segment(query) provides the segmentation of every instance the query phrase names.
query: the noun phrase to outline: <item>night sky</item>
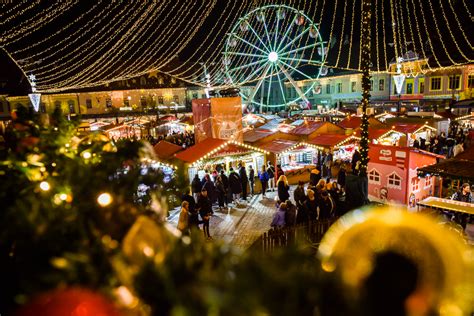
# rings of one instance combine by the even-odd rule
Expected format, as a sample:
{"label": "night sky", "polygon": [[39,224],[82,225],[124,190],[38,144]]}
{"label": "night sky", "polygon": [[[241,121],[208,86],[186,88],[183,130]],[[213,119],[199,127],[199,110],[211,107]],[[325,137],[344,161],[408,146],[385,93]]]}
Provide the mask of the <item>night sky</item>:
{"label": "night sky", "polygon": [[[208,12],[199,9],[200,1],[163,1],[160,15],[147,19],[143,26],[140,41],[134,42],[131,37],[125,39],[113,61],[113,66],[96,76],[94,80],[112,80],[125,73],[129,66],[146,54],[140,71],[159,67],[163,71],[187,77],[196,69],[196,62],[207,61],[214,51],[221,50],[227,33],[241,16],[252,8],[271,3],[285,3],[303,11],[316,22],[321,19],[320,31],[325,41],[329,39],[334,11],[334,1],[319,1],[246,1],[232,7],[227,0],[219,0],[203,22],[201,17]],[[12,18],[12,8],[19,4],[1,4],[0,32],[1,46],[15,57],[20,65],[26,65],[24,69],[27,73],[35,71],[37,66],[44,66],[44,61],[39,57],[31,59],[32,54],[47,58],[42,52],[49,47],[62,41],[58,48],[68,45],[75,47],[83,45],[79,53],[67,57],[75,64],[76,72],[86,71],[91,64],[98,60],[103,63],[107,62],[107,51],[113,48],[125,34],[135,20],[131,19],[126,23],[126,16],[133,12],[139,16],[144,15],[148,6],[142,2],[131,5],[127,2],[106,2],[79,1],[47,23],[26,36],[9,38],[17,26],[29,20],[34,21],[38,14],[56,8],[60,8],[62,2],[40,1],[38,5],[20,17]],[[458,20],[456,20],[447,0],[441,2],[433,1],[433,16],[427,1],[423,1],[426,21],[426,28],[410,35],[409,24],[415,25],[415,17],[422,18],[421,14],[408,16],[415,1],[410,0],[404,1],[399,0],[393,3],[407,6],[400,12],[407,36],[413,35],[416,45],[421,39],[426,56],[432,55],[425,29],[429,30],[429,35],[437,57],[444,66],[452,63],[444,51],[439,34],[444,38],[444,45],[455,63],[467,61],[459,52],[458,47],[470,61],[474,60],[474,55],[471,44],[472,38],[473,20],[468,11],[473,12],[472,1],[451,0],[451,4],[456,11]],[[333,34],[334,39],[330,49],[327,61],[330,66],[357,68],[359,57],[357,48],[349,51],[348,41],[353,41],[352,47],[358,47],[360,34],[360,0],[355,0],[354,20],[351,21],[353,3],[340,1],[337,6]],[[393,47],[387,45],[393,41],[393,31],[389,0],[379,0],[376,7],[373,0],[372,33],[372,69],[381,69],[385,67],[385,61],[376,56],[376,42],[375,29],[379,30],[378,35],[379,52],[386,46],[388,62],[395,56]],[[0,80],[4,83],[0,87],[1,91],[16,94],[28,89],[28,84],[21,77],[21,73],[2,50],[0,54]],[[103,32],[115,39],[101,49],[83,44],[89,40]],[[175,41],[181,32],[189,34],[197,29],[196,33],[177,55],[171,54],[176,47]],[[198,14],[186,28],[166,28],[179,24],[178,16],[189,11],[191,15]],[[112,31],[109,23],[112,18],[124,14],[123,31],[118,31],[119,23]],[[88,28],[88,34],[79,40],[74,34],[79,27]],[[157,41],[153,45],[147,44],[166,30],[169,33],[167,37]],[[75,72],[71,72],[58,77],[57,81],[68,80]],[[171,61],[163,67],[158,60],[167,55]],[[52,38],[31,49],[31,45],[49,36]],[[73,27],[66,28],[57,35],[53,35],[71,22],[77,20]],[[91,28],[93,17],[103,17]],[[59,59],[68,49],[55,54]],[[88,60],[79,66],[79,62],[87,55]],[[178,71],[173,70],[183,62],[184,66]],[[448,24],[451,28],[454,40],[449,35]],[[195,48],[202,44],[203,48],[196,53]],[[442,6],[449,24],[444,21]],[[339,44],[342,40],[341,52],[338,57]],[[459,24],[464,28],[465,33],[459,31]],[[383,17],[381,13],[382,3],[385,9]],[[414,49],[413,44],[408,44],[407,49]],[[421,47],[415,47],[417,52],[421,54]],[[385,44],[382,30],[385,27]],[[438,25],[439,35],[436,30],[435,21]],[[50,50],[47,54],[53,54],[55,50]],[[351,23],[355,26],[351,32]],[[404,41],[410,42],[410,37]],[[343,27],[344,15],[346,19]],[[218,23],[218,27],[211,31]]]}

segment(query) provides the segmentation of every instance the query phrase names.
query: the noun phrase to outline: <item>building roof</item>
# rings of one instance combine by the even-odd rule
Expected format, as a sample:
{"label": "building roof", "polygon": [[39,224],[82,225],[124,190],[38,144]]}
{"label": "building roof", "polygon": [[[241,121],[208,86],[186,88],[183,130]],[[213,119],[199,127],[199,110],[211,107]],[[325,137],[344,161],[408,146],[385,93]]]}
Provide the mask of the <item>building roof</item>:
{"label": "building roof", "polygon": [[266,130],[268,131],[275,130],[277,129],[279,124],[283,121],[285,120],[281,118],[276,118],[278,119],[273,119],[269,121],[265,124],[259,127],[260,130]]}
{"label": "building roof", "polygon": [[[368,133],[369,131],[369,139],[378,139],[382,136],[390,131],[391,131],[391,129],[385,128],[369,128]],[[355,132],[355,134],[354,135],[360,138],[361,136],[361,130],[359,127]]]}
{"label": "building roof", "polygon": [[183,161],[191,163],[195,162],[209,153],[214,150],[225,144],[228,141],[214,138],[208,138],[203,141],[196,144],[183,151],[179,152],[175,157]]}
{"label": "building roof", "polygon": [[324,125],[329,124],[328,122],[324,122],[306,121],[306,122],[292,129],[288,132],[289,134],[298,135],[308,135],[314,132]]}
{"label": "building roof", "polygon": [[256,147],[246,144],[231,140],[227,140],[212,138],[208,138],[203,141],[183,151],[182,151],[175,155],[176,158],[188,163],[194,163],[200,161],[198,160],[213,158],[221,156],[226,156],[239,154],[244,154],[252,151],[255,152],[259,152],[265,154],[269,154],[265,149]]}
{"label": "building roof", "polygon": [[342,127],[346,129],[354,129],[360,127],[362,122],[362,118],[357,116],[349,116],[338,123],[338,126]]}
{"label": "building roof", "polygon": [[322,134],[309,141],[307,141],[307,143],[319,146],[326,147],[334,147],[340,143],[346,140],[348,140],[355,137],[356,136],[351,135],[335,134]]}
{"label": "building roof", "polygon": [[406,134],[410,133],[411,134],[415,132],[424,126],[423,124],[416,124],[398,123],[394,123],[393,127],[391,128],[394,130],[401,133]]}
{"label": "building roof", "polygon": [[443,160],[436,164],[431,165],[423,167],[418,169],[418,174],[421,175],[428,175],[426,174],[437,176],[445,177],[453,179],[461,179],[473,181],[474,179],[474,161],[462,159],[453,158],[451,159]]}
{"label": "building roof", "polygon": [[455,159],[461,160],[465,160],[474,161],[474,146],[471,145],[469,148],[456,156]]}
{"label": "building roof", "polygon": [[166,160],[172,158],[174,154],[184,149],[181,146],[174,144],[164,140],[163,140],[154,145],[153,147],[155,152],[159,159]]}
{"label": "building roof", "polygon": [[243,136],[244,142],[247,142],[252,143],[262,139],[273,134],[274,134],[274,132],[265,130],[257,129],[252,129],[245,132],[244,132]]}
{"label": "building roof", "polygon": [[298,142],[296,141],[288,140],[276,139],[271,141],[260,146],[260,148],[269,152],[277,154],[282,152],[298,144]]}

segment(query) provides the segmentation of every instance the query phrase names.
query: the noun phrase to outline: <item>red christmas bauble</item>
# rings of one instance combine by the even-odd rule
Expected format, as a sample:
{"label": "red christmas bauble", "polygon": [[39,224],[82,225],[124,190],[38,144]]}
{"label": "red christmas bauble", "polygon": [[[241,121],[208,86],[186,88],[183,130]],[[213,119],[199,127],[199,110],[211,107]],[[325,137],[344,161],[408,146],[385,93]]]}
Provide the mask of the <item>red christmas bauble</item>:
{"label": "red christmas bauble", "polygon": [[77,288],[68,288],[70,289],[57,290],[39,295],[35,297],[17,312],[15,316],[120,316],[122,315],[116,307],[107,299],[102,295],[87,289]]}

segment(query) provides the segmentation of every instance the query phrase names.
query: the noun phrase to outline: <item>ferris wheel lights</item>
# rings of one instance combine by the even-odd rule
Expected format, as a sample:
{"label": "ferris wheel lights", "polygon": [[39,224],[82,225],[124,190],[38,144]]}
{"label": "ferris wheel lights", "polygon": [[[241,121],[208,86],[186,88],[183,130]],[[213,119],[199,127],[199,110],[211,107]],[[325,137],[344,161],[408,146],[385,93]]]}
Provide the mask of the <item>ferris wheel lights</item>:
{"label": "ferris wheel lights", "polygon": [[280,20],[284,19],[286,16],[286,11],[283,9],[279,9],[277,12],[277,18]]}
{"label": "ferris wheel lights", "polygon": [[268,60],[273,63],[277,61],[278,60],[278,56],[277,52],[273,51],[271,52],[270,52],[268,56]]}

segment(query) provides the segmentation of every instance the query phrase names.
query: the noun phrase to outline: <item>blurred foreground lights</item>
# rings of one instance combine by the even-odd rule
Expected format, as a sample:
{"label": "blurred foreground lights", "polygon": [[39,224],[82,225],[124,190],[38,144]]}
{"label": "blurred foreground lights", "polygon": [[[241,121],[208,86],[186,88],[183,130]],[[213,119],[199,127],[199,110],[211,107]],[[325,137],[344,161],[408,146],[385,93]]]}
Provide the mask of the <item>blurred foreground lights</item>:
{"label": "blurred foreground lights", "polygon": [[124,306],[131,308],[135,307],[138,303],[138,299],[134,296],[126,286],[121,286],[117,288],[116,287],[115,293],[117,297],[119,302]]}
{"label": "blurred foreground lights", "polygon": [[143,253],[146,255],[144,256],[151,257],[154,255],[154,251],[151,247],[147,246],[146,245],[143,249]]}
{"label": "blurred foreground lights", "polygon": [[82,153],[82,157],[85,159],[90,159],[92,155],[91,154],[90,152],[86,151]]}
{"label": "blurred foreground lights", "polygon": [[50,189],[50,184],[46,181],[42,181],[39,186],[42,191],[49,191]]}
{"label": "blurred foreground lights", "polygon": [[98,196],[97,201],[100,206],[105,207],[111,204],[113,200],[112,196],[108,193],[103,193]]}
{"label": "blurred foreground lights", "polygon": [[59,197],[62,201],[66,201],[68,197],[69,196],[65,193],[61,193],[59,196]]}

